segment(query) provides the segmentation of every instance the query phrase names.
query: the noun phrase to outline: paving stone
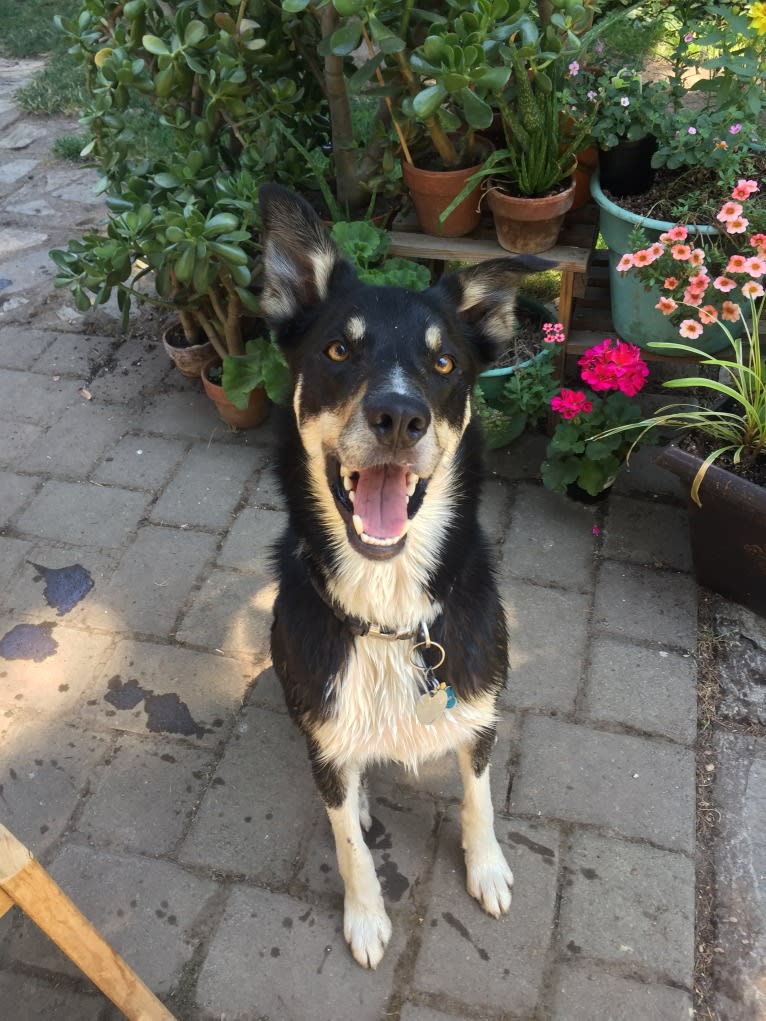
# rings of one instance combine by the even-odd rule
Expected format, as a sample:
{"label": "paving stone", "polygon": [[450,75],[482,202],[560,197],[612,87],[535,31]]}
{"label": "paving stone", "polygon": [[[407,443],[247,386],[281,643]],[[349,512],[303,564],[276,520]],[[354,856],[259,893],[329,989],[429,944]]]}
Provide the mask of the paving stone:
{"label": "paving stone", "polygon": [[73,628],[57,625],[50,610],[39,625],[23,625],[4,614],[0,630],[0,640],[15,627],[34,627],[40,644],[53,653],[37,661],[30,659],[6,659],[0,656],[0,706],[32,709],[44,715],[62,716],[76,709],[82,700],[84,691],[106,657],[113,640],[108,635],[91,635]]}
{"label": "paving stone", "polygon": [[175,477],[166,488],[151,512],[152,521],[168,524],[191,525],[219,530],[229,523],[233,511],[241,499],[244,484],[259,465],[252,452],[220,445],[193,447],[182,463]]}
{"label": "paving stone", "polygon": [[590,607],[590,596],[547,588],[505,577],[500,583],[500,591],[505,607],[508,624],[510,669],[506,691],[501,695],[501,704],[515,708],[534,708],[570,712],[574,707],[582,671],[587,637],[587,624]]}
{"label": "paving stone", "polygon": [[4,260],[26,249],[41,245],[48,240],[48,234],[17,228],[10,228],[6,227],[0,240],[0,259]]}
{"label": "paving stone", "polygon": [[49,984],[37,978],[19,973],[3,972],[0,976],[0,1016],[13,1021],[100,1021],[100,1016],[107,999],[101,995],[88,995],[71,990],[58,984]]}
{"label": "paving stone", "polygon": [[[130,630],[158,636],[172,635],[176,620],[198,576],[213,554],[215,547],[215,537],[204,533],[147,525],[139,529],[135,539],[127,546],[117,569],[101,591],[100,599],[87,605],[87,620],[100,627],[111,627],[121,631]],[[101,489],[91,486],[94,492],[129,492],[125,490]],[[142,502],[145,495],[129,494]],[[216,641],[208,643],[210,648],[218,647]]]}
{"label": "paving stone", "polygon": [[252,657],[254,663],[263,666],[270,656],[270,634],[276,588],[276,583],[267,583],[257,576],[213,569],[205,579],[177,630],[178,641],[216,649],[228,654],[244,654]]}
{"label": "paving stone", "polygon": [[6,327],[0,330],[0,367],[21,370],[29,369],[54,339],[55,333],[16,327]]}
{"label": "paving stone", "polygon": [[480,522],[493,546],[500,544],[503,540],[510,516],[509,510],[510,496],[508,488],[495,479],[490,479],[483,485],[479,515]]}
{"label": "paving stone", "polygon": [[[5,209],[7,213],[15,217],[42,216],[49,218],[56,216],[56,211],[46,200],[39,198],[33,198],[31,189],[25,196],[26,188],[20,192],[14,194],[11,201],[5,202]],[[27,202],[22,200],[28,198]]]}
{"label": "paving stone", "polygon": [[187,444],[179,440],[170,440],[138,434],[126,436],[107,451],[103,459],[93,474],[93,480],[104,483],[154,491],[165,482],[187,451]]}
{"label": "paving stone", "polygon": [[253,509],[248,507],[240,511],[230,530],[218,558],[218,563],[223,566],[256,573],[264,577],[270,577],[272,572],[269,561],[270,548],[287,528],[287,513],[261,509]]}
{"label": "paving stone", "polygon": [[278,485],[273,466],[266,465],[261,471],[254,482],[250,486],[250,493],[249,504],[280,510],[284,509],[285,502]]}
{"label": "paving stone", "polygon": [[[208,901],[216,892],[216,884],[189,874],[175,865],[162,861],[70,845],[62,849],[49,867],[51,875],[95,927],[153,991],[160,994],[167,993],[178,979],[182,968],[190,959],[199,940],[197,926],[206,913]],[[77,967],[28,920],[24,920],[22,927],[11,943],[10,951],[15,960],[64,975],[80,976]]]}
{"label": "paving stone", "polygon": [[0,534],[0,607],[5,609],[13,605],[14,593],[10,587],[11,579],[19,572],[32,545],[30,542],[6,537]]}
{"label": "paving stone", "polygon": [[35,477],[15,474],[9,471],[0,470],[0,528],[4,528],[19,509],[27,503],[40,484],[40,480]]}
{"label": "paving stone", "polygon": [[151,433],[156,433],[166,437],[196,438],[209,442],[224,439],[230,431],[218,416],[214,406],[204,394],[200,383],[198,392],[190,393],[183,392],[162,394],[157,397],[145,408],[141,420],[142,429]]}
{"label": "paving stone", "polygon": [[0,787],[2,791],[3,823],[39,858],[61,837],[78,805],[96,764],[107,754],[111,743],[109,736],[85,731],[81,724],[19,713],[12,719],[0,745]]}
{"label": "paving stone", "polygon": [[26,148],[34,142],[38,140],[46,137],[48,133],[47,129],[40,126],[34,126],[28,122],[14,124],[9,130],[5,132],[0,140],[0,148],[15,150]]}
{"label": "paving stone", "polygon": [[150,855],[170,854],[184,832],[213,770],[214,759],[209,754],[178,745],[171,748],[164,737],[152,741],[122,734],[112,754],[91,776],[91,794],[77,825],[78,831],[99,844]]}
{"label": "paving stone", "polygon": [[586,688],[584,712],[590,720],[621,724],[687,744],[693,743],[696,736],[696,689],[697,677],[696,662],[692,657],[662,650],[649,649],[601,636],[593,641],[589,678]]}
{"label": "paving stone", "polygon": [[262,669],[256,674],[254,686],[248,698],[248,703],[278,711],[286,712],[285,698],[281,684],[272,667],[268,666]]}
{"label": "paving stone", "polygon": [[691,986],[694,956],[694,863],[684,856],[643,845],[605,838],[589,832],[575,832],[571,840],[566,861],[569,878],[564,884],[560,923],[560,943],[570,954],[617,963],[626,968],[639,966],[649,969],[658,976],[687,988]]}
{"label": "paving stone", "polygon": [[56,198],[81,205],[104,206],[104,196],[95,194],[93,190],[98,181],[95,175],[91,170],[81,175],[69,178],[68,182],[63,182],[52,187],[50,182],[54,175],[49,173],[49,190],[51,195]]}
{"label": "paving stone", "polygon": [[526,432],[507,447],[488,452],[487,459],[489,475],[498,475],[511,481],[540,478],[540,465],[544,459],[549,438],[541,433]]}
{"label": "paving stone", "polygon": [[[48,256],[47,248],[25,250],[4,258],[0,256],[0,277],[10,281],[3,289],[3,300],[0,310],[4,315],[15,307],[20,307],[30,301],[19,292],[45,293],[52,287],[55,271],[54,265]],[[17,303],[12,303],[12,295],[17,295]]]}
{"label": "paving stone", "polygon": [[32,448],[44,434],[45,428],[34,424],[1,420],[0,425],[0,464],[7,465],[18,465],[23,467],[24,459],[28,450]]}
{"label": "paving stone", "polygon": [[600,732],[587,727],[530,715],[522,727],[521,763],[512,789],[511,811],[606,827],[630,837],[642,839],[650,836],[653,842],[670,848],[691,851],[694,845],[694,752],[675,745],[643,738]]}
{"label": "paving stone", "polygon": [[40,356],[34,366],[34,372],[72,377],[81,384],[90,380],[100,365],[110,357],[117,343],[114,337],[74,334],[58,331],[55,335],[55,341]]}
{"label": "paving stone", "polygon": [[[410,910],[416,890],[422,884],[433,857],[432,834],[437,820],[433,803],[405,796],[401,797],[394,791],[386,791],[371,778],[369,791],[372,825],[364,838],[372,853],[387,909],[392,915],[401,909]],[[339,901],[343,899],[344,887],[338,868],[333,834],[326,814],[322,812],[313,833],[307,842],[306,859],[297,878],[314,894],[335,896]]]}
{"label": "paving stone", "polygon": [[[92,720],[94,724],[145,735],[150,732],[164,734],[168,752],[175,754],[171,746],[173,737],[191,740],[203,747],[216,748],[229,731],[242,700],[250,675],[237,663],[223,657],[185,650],[177,647],[144,642],[120,641],[108,659],[104,656],[99,671],[91,671],[92,683],[84,698],[81,711],[85,719]],[[145,694],[158,696],[160,701],[146,701]]]}
{"label": "paving stone", "polygon": [[633,981],[611,975],[592,966],[561,965],[554,981],[555,997],[551,1021],[689,1021],[693,1016],[691,996],[681,990],[667,986]]}
{"label": "paving stone", "polygon": [[646,495],[672,496],[678,501],[680,492],[678,478],[670,472],[658,466],[654,460],[659,448],[652,445],[641,447],[634,452],[618,474],[614,487],[614,494],[640,493]]}
{"label": "paving stone", "polygon": [[609,502],[608,515],[604,529],[604,540],[603,551],[605,556],[647,565],[673,568],[682,571],[691,571],[692,565],[687,513],[685,509],[615,496]]}
{"label": "paving stone", "polygon": [[766,623],[762,617],[733,602],[716,597],[713,626],[718,639],[716,662],[722,693],[720,712],[730,719],[753,722],[766,726]]}
{"label": "paving stone", "polygon": [[507,584],[515,577],[526,578],[544,584],[550,583],[579,591],[589,591],[593,586],[592,572],[594,541],[592,532],[594,521],[593,509],[566,499],[541,487],[518,485],[512,508],[510,526],[504,546],[500,575]]}
{"label": "paving stone", "polygon": [[556,898],[556,855],[544,855],[520,842],[511,848],[507,835],[510,830],[522,835],[535,849],[545,846],[547,851],[558,848],[559,834],[551,827],[532,827],[515,820],[497,827],[497,834],[514,872],[514,894],[510,914],[497,920],[486,914],[465,890],[465,872],[458,825],[449,820],[442,825],[430,899],[422,928],[422,943],[415,970],[414,986],[417,991],[445,995],[480,1016],[483,1008],[514,1016],[528,1016],[534,1012],[541,990]]}
{"label": "paving stone", "polygon": [[697,589],[692,577],[656,571],[635,565],[606,561],[602,565],[596,591],[594,621],[596,625],[616,634],[643,640],[649,639],[657,643],[690,651],[695,650],[697,625]]}
{"label": "paving stone", "polygon": [[716,946],[724,951],[715,955],[713,963],[714,1001],[720,1021],[742,1021],[766,1016],[766,990],[763,967],[766,956],[766,738],[719,731],[716,737],[718,765],[716,770],[715,803],[720,817],[719,830],[715,836],[714,855],[716,879]]}
{"label": "paving stone", "polygon": [[[26,542],[20,569],[15,577],[12,590],[4,594],[0,591],[0,602],[6,605],[12,618],[36,623],[47,620],[66,618],[65,626],[79,626],[87,621],[87,609],[100,601],[102,589],[114,570],[116,563],[116,552],[97,549],[63,547],[45,542]],[[46,572],[70,569],[67,574],[55,576]]]}
{"label": "paving stone", "polygon": [[29,422],[42,426],[53,425],[67,407],[81,400],[71,381],[53,381],[33,373],[4,369],[0,369],[0,388],[3,394],[2,414],[7,419],[17,422]]}
{"label": "paving stone", "polygon": [[26,175],[30,175],[31,171],[40,163],[38,159],[7,159],[0,166],[0,184],[11,184],[16,182]]}
{"label": "paving stone", "polygon": [[314,821],[324,812],[311,775],[304,738],[287,716],[249,707],[241,715],[211,784],[206,793],[191,829],[180,851],[180,861],[251,876],[262,882],[286,883],[292,874],[294,860],[307,833],[313,831]]}
{"label": "paving stone", "polygon": [[117,350],[108,364],[100,369],[93,378],[89,386],[95,400],[124,404],[142,402],[164,386],[164,380],[170,370],[168,359],[160,345],[155,343],[141,343],[129,338]]}
{"label": "paving stone", "polygon": [[130,420],[117,409],[95,405],[90,402],[82,402],[68,409],[29,452],[25,460],[25,468],[31,471],[45,471],[51,475],[82,479],[87,478],[107,447],[114,443],[130,426]]}
{"label": "paving stone", "polygon": [[466,1015],[450,1013],[448,1015],[430,1008],[409,1003],[404,1003],[402,1007],[400,1015],[400,1021],[471,1021]]}
{"label": "paving stone", "polygon": [[138,525],[147,505],[146,495],[114,487],[104,487],[70,482],[49,480],[45,482],[40,492],[16,520],[16,526],[20,532],[75,544],[84,544],[108,547],[122,547],[130,534]]}
{"label": "paving stone", "polygon": [[[386,1015],[386,1005],[394,987],[395,966],[403,944],[402,927],[396,928],[383,960],[375,971],[364,970],[354,961],[344,942],[341,906],[313,906],[281,894],[235,886],[228,901],[225,914],[213,940],[198,981],[197,998],[202,1009],[231,1021],[248,1021],[257,1017],[285,1021],[378,1021]],[[247,947],[247,968],[241,966],[242,947]]]}

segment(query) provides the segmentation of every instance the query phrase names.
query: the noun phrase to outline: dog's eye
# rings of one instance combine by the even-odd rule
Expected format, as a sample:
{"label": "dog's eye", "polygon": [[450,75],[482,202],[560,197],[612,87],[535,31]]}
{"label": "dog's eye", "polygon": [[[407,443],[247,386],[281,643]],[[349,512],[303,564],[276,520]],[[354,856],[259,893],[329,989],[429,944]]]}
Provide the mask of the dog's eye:
{"label": "dog's eye", "polygon": [[456,366],[454,358],[449,355],[442,355],[434,362],[434,367],[439,374],[446,375],[452,372]]}
{"label": "dog's eye", "polygon": [[344,361],[348,358],[350,353],[347,345],[340,341],[334,341],[324,350],[327,357],[336,362],[340,362]]}

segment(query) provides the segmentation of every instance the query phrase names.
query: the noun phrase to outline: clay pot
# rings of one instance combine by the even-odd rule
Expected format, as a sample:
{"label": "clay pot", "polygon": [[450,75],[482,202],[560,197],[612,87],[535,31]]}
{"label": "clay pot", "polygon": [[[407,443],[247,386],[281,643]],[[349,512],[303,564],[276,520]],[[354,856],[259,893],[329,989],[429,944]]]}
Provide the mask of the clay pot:
{"label": "clay pot", "polygon": [[487,194],[489,205],[493,215],[498,243],[506,250],[519,253],[536,253],[546,251],[555,245],[566,213],[571,207],[574,200],[575,187],[571,181],[567,189],[552,195],[531,198],[510,196],[496,188],[490,188]]}
{"label": "clay pot", "polygon": [[465,169],[443,171],[424,170],[402,160],[402,173],[404,182],[408,188],[422,230],[426,233],[443,237],[459,237],[470,233],[479,225],[480,217],[481,183],[475,187],[447,218],[443,224],[438,221],[440,215],[465,186],[468,181],[481,167],[483,161],[492,150],[491,143],[484,139],[475,138],[477,149],[481,155],[480,161]]}
{"label": "clay pot", "polygon": [[574,175],[575,193],[572,210],[580,209],[591,200],[591,178],[594,172],[598,168],[599,160],[598,150],[596,146],[590,146],[577,153],[577,167]]}
{"label": "clay pot", "polygon": [[212,382],[208,377],[208,372],[212,365],[208,364],[201,373],[202,382],[206,393],[216,406],[219,416],[229,425],[237,429],[243,429],[252,428],[262,423],[268,415],[269,403],[265,388],[257,387],[251,393],[247,408],[240,409],[230,402],[226,396],[223,387]]}
{"label": "clay pot", "polygon": [[185,376],[191,378],[199,378],[204,367],[216,361],[219,357],[210,341],[200,344],[191,345],[187,343],[183,329],[179,322],[175,322],[163,332],[162,339],[164,349],[181,373]]}

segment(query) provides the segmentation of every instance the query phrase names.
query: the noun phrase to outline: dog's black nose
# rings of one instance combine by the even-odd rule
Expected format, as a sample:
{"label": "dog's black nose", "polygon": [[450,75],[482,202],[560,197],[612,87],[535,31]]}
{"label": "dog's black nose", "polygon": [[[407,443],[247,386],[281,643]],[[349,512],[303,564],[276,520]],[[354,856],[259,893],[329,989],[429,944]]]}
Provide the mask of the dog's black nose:
{"label": "dog's black nose", "polygon": [[373,395],[368,398],[365,409],[368,423],[381,444],[392,449],[404,449],[413,447],[425,434],[430,424],[431,418],[429,409],[426,403],[417,397],[393,392]]}

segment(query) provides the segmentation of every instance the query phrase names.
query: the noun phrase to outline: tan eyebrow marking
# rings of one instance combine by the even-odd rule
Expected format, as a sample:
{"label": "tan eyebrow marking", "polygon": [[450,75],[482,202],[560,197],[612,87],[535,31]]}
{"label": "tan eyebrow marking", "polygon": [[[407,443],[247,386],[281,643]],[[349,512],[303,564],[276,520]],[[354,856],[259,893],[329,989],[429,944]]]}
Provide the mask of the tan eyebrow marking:
{"label": "tan eyebrow marking", "polygon": [[348,321],[345,326],[344,333],[348,340],[353,341],[360,341],[363,337],[366,331],[366,324],[362,317],[358,315],[353,315]]}
{"label": "tan eyebrow marking", "polygon": [[432,324],[427,327],[425,334],[425,341],[427,346],[431,351],[435,352],[439,350],[441,346],[441,332],[438,326]]}

